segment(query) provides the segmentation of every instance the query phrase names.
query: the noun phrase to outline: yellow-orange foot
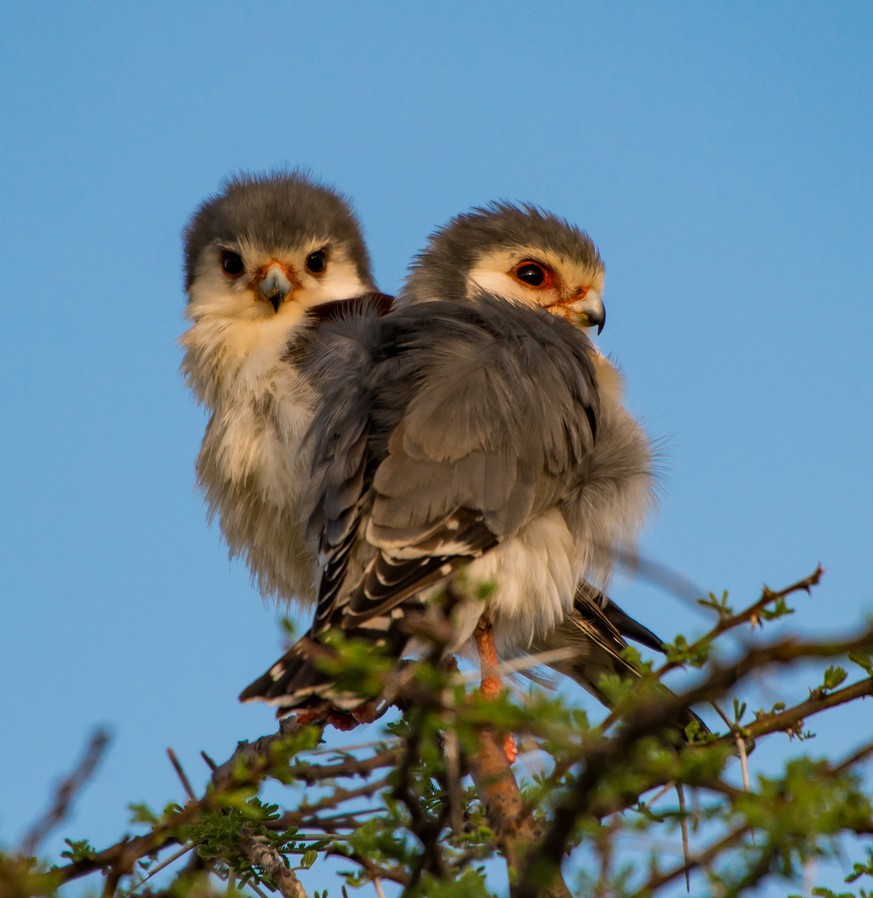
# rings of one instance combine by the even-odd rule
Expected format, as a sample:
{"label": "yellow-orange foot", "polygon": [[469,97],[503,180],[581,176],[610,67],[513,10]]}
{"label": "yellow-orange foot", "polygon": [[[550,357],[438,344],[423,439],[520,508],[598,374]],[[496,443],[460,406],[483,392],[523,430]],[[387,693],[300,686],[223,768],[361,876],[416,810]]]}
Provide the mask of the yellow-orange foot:
{"label": "yellow-orange foot", "polygon": [[[475,637],[480,660],[482,679],[480,688],[483,695],[487,698],[495,698],[503,692],[503,685],[497,672],[498,660],[490,618],[487,611],[480,620],[475,632]],[[504,753],[509,764],[513,764],[517,759],[518,754],[516,742],[512,734],[504,734],[502,742]]]}

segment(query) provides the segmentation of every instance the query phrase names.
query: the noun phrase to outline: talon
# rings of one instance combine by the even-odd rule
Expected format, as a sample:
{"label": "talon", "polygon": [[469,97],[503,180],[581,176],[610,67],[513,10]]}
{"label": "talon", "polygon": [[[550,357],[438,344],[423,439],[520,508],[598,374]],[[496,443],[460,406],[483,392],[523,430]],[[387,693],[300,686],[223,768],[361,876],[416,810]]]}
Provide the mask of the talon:
{"label": "talon", "polygon": [[360,725],[362,721],[358,720],[353,712],[345,711],[337,709],[330,709],[327,714],[327,722],[339,731],[346,732],[351,730]]}
{"label": "talon", "polygon": [[295,716],[297,724],[303,726],[309,725],[317,723],[322,723],[325,719],[323,710],[315,709],[301,709],[296,712]]}
{"label": "talon", "polygon": [[505,734],[503,738],[503,750],[507,761],[510,765],[514,764],[518,756],[518,751],[516,742],[514,736],[511,734]]}
{"label": "talon", "polygon": [[374,722],[377,718],[377,714],[378,706],[376,701],[368,701],[349,712],[358,724],[368,724]]}
{"label": "talon", "polygon": [[326,726],[331,726],[340,731],[347,732],[362,724],[370,723],[376,719],[376,702],[367,702],[352,710],[346,710],[326,705],[315,708],[301,709],[296,712],[296,720],[299,725],[305,725],[316,724]]}

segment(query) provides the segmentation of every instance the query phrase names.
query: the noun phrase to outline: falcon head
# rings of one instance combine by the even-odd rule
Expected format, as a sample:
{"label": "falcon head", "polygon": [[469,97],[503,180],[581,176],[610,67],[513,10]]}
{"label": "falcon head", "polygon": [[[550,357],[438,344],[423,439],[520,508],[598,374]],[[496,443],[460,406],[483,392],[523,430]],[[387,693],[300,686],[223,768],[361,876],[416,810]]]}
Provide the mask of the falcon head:
{"label": "falcon head", "polygon": [[186,316],[193,324],[181,339],[186,352],[183,368],[196,392],[204,398],[253,355],[268,357],[281,354],[293,329],[304,321],[306,310],[326,302],[350,299],[374,290],[369,258],[357,218],[343,196],[295,171],[262,175],[239,174],[227,181],[220,193],[203,202],[185,229],[185,283],[188,296]]}
{"label": "falcon head", "polygon": [[518,303],[542,307],[583,327],[596,326],[600,333],[605,323],[605,309],[602,299],[605,271],[598,250],[587,234],[564,220],[533,206],[499,202],[458,216],[433,234],[426,249],[416,258],[403,292],[403,301],[412,302],[445,297],[474,297],[479,292],[488,292]]}

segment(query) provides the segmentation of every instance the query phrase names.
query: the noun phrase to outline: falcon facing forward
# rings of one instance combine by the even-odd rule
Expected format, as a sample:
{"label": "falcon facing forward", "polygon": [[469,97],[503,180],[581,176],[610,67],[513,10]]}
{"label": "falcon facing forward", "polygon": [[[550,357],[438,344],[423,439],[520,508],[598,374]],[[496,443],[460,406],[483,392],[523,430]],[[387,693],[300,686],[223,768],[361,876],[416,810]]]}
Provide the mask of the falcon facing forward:
{"label": "falcon facing forward", "polygon": [[[480,653],[491,667],[490,628],[502,655],[523,652],[533,640],[548,637],[571,611],[577,585],[586,581],[606,585],[617,550],[631,548],[652,496],[651,452],[646,436],[622,406],[620,374],[596,350],[579,327],[603,326],[603,266],[593,242],[577,228],[533,207],[498,204],[458,217],[436,234],[415,265],[394,312],[382,318],[367,309],[325,324],[298,358],[301,369],[322,395],[307,440],[314,446],[310,530],[318,535],[325,558],[316,621],[311,633],[240,696],[268,701],[283,711],[303,706],[313,710],[357,707],[362,697],[339,691],[311,659],[313,644],[330,627],[390,645],[399,655],[405,651],[403,621],[410,609],[444,591],[456,599],[447,653],[464,647],[476,632]],[[485,604],[473,597],[477,589],[493,587]],[[624,644],[617,629],[609,639]]]}
{"label": "falcon facing forward", "polygon": [[263,595],[312,601],[317,583],[316,544],[308,544],[298,520],[298,503],[309,477],[309,465],[299,445],[312,414],[316,393],[287,356],[339,302],[359,297],[380,307],[387,298],[375,293],[368,254],[356,217],[344,197],[296,172],[269,175],[235,177],[196,211],[185,232],[185,277],[188,300],[186,315],[192,324],[181,340],[185,353],[182,368],[190,387],[211,414],[197,462],[197,476],[212,515],[217,514],[231,554],[245,559]]}

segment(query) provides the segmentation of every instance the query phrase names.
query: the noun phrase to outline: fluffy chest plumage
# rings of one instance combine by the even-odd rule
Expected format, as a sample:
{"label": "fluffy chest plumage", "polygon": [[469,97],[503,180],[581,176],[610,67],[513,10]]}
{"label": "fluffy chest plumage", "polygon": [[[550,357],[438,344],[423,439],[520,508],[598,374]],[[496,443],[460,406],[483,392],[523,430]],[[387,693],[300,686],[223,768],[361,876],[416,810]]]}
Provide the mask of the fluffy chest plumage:
{"label": "fluffy chest plumage", "polygon": [[311,385],[293,366],[277,361],[264,365],[254,357],[243,365],[231,391],[217,404],[207,428],[197,464],[197,474],[212,516],[217,514],[231,555],[244,557],[262,594],[288,600],[298,598],[308,602],[314,598],[315,566],[315,547],[307,541],[297,513],[310,465],[302,440],[312,416],[315,396]]}

